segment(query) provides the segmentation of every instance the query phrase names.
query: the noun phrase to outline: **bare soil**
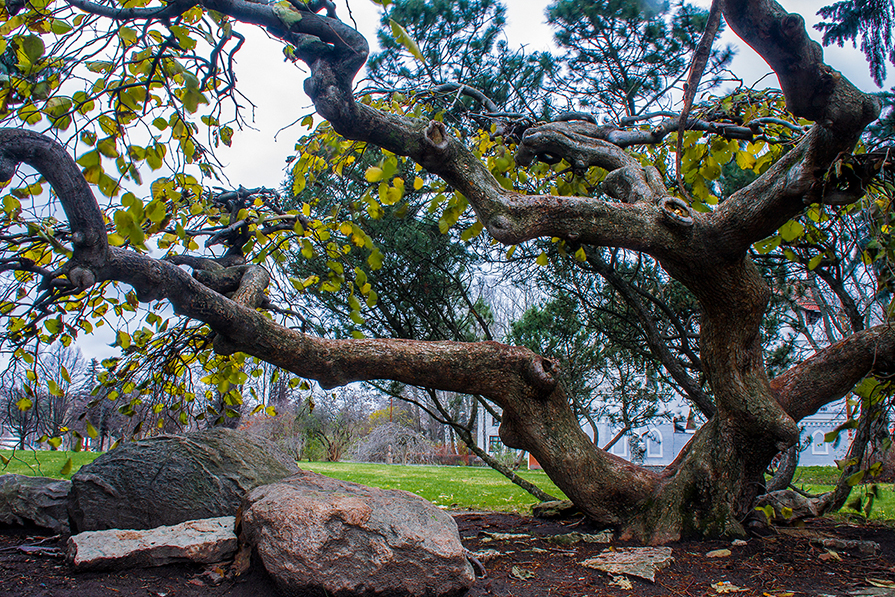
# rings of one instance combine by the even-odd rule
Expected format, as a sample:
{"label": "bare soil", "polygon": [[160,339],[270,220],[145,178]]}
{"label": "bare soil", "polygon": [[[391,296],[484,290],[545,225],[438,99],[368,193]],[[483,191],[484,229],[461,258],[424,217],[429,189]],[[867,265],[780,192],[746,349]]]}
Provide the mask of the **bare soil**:
{"label": "bare soil", "polygon": [[[630,590],[614,585],[612,577],[579,564],[608,548],[603,544],[581,542],[562,546],[545,539],[570,532],[593,533],[599,531],[583,520],[555,521],[498,513],[454,513],[464,543],[473,552],[484,553],[485,577],[479,578],[468,597],[496,596],[527,597],[561,596],[565,597],[604,596],[634,597],[683,595],[690,596],[718,595],[733,588],[743,589],[730,595],[773,597],[868,594],[885,594],[884,589],[874,589],[876,593],[861,591],[869,587],[895,583],[895,529],[879,524],[854,525],[825,519],[813,521],[798,529],[780,529],[733,546],[730,541],[697,541],[672,543],[674,562],[656,575],[655,583],[632,578]],[[0,595],[22,597],[107,597],[117,595],[129,597],[273,597],[279,595],[261,566],[255,562],[248,572],[235,578],[226,563],[211,566],[177,565],[112,572],[74,572],[61,557],[65,541],[20,529],[1,529],[0,534]],[[828,549],[817,544],[817,536],[851,540],[874,541],[880,549],[872,555],[842,548]],[[729,556],[707,557],[710,551],[730,549]],[[614,541],[613,548],[634,546]],[[504,537],[508,534],[525,534],[529,536]]]}

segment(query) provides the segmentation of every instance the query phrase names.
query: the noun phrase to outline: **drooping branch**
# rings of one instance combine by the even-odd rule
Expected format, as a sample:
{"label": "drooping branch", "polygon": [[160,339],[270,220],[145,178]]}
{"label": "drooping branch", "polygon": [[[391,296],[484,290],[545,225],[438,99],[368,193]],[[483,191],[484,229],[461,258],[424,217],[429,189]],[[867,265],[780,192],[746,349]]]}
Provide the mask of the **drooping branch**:
{"label": "drooping branch", "polygon": [[647,344],[651,352],[707,419],[714,415],[716,409],[711,396],[707,395],[691,377],[677,360],[661,337],[652,318],[640,299],[631,287],[622,280],[620,275],[595,252],[587,251],[587,263],[607,281],[623,298],[636,315],[641,324]]}

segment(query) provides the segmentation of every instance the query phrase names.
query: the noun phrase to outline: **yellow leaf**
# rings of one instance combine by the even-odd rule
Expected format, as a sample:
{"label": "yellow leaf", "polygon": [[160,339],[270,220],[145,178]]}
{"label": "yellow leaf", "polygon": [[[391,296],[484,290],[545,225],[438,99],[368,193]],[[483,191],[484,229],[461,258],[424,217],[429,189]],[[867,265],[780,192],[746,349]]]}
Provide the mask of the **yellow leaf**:
{"label": "yellow leaf", "polygon": [[366,170],[365,175],[366,180],[371,183],[378,182],[382,180],[383,176],[383,171],[380,167],[371,166]]}
{"label": "yellow leaf", "polygon": [[416,42],[413,40],[402,26],[392,19],[389,20],[392,33],[396,41],[406,48],[415,58],[421,62],[425,62],[420,49]]}
{"label": "yellow leaf", "polygon": [[536,261],[537,265],[542,266],[546,266],[548,263],[548,258],[545,252],[541,252],[537,258]]}

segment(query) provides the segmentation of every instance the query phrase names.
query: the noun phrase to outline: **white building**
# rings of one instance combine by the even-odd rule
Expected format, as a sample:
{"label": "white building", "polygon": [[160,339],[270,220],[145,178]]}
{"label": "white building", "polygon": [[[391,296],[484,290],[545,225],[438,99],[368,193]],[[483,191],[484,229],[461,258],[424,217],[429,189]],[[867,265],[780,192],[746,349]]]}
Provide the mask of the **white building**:
{"label": "white building", "polygon": [[[609,452],[624,459],[640,462],[645,466],[664,467],[671,463],[690,440],[695,432],[695,428],[687,429],[683,420],[672,422],[658,418],[654,424],[629,431],[610,448]],[[801,430],[800,444],[802,448],[799,465],[804,466],[835,466],[837,460],[844,459],[853,434],[852,430],[842,433],[837,441],[827,443],[824,436],[835,429],[846,420],[845,399],[821,408],[817,413],[805,418],[799,423]],[[499,424],[490,414],[479,419],[478,440],[480,445],[492,453],[499,453],[505,449],[500,439],[498,430]],[[617,434],[618,428],[614,429],[608,421],[597,421],[598,445],[604,446]],[[529,468],[540,468],[535,459],[529,454]],[[582,428],[592,440],[593,433],[589,425],[583,423]]]}

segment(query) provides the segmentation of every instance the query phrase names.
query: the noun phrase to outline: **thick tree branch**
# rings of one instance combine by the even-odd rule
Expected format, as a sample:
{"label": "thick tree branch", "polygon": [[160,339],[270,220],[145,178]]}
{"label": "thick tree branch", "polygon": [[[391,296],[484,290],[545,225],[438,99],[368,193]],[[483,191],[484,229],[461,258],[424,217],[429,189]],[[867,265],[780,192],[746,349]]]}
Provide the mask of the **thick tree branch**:
{"label": "thick tree branch", "polygon": [[69,279],[77,288],[84,289],[99,281],[92,270],[103,267],[109,257],[109,248],[104,220],[98,208],[91,188],[63,147],[51,139],[30,130],[3,128],[0,132],[0,180],[11,180],[19,163],[26,163],[38,171],[52,186],[58,196],[63,199],[63,208],[72,230],[72,242],[74,251],[78,258],[78,266],[67,269]]}
{"label": "thick tree branch", "polygon": [[815,412],[821,407],[848,394],[861,379],[874,372],[887,374],[895,371],[895,325],[885,324],[858,332],[840,342],[825,349],[773,379],[771,385],[781,405],[791,417],[797,421]]}
{"label": "thick tree branch", "polygon": [[187,10],[199,4],[199,0],[176,0],[162,7],[148,8],[118,8],[95,3],[87,0],[66,0],[67,3],[85,12],[119,21],[124,21],[150,19],[168,19],[178,16]]}

